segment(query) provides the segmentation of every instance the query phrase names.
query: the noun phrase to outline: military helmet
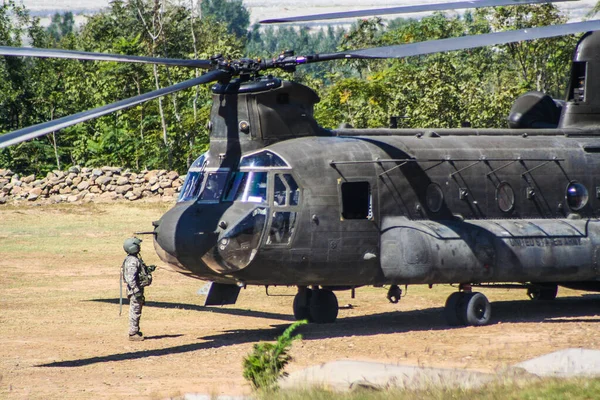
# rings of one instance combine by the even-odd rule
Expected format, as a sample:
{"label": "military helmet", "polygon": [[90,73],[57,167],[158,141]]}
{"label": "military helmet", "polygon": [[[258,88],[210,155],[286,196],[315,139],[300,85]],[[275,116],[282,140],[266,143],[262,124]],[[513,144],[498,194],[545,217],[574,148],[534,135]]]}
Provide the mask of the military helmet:
{"label": "military helmet", "polygon": [[142,240],[138,238],[134,237],[125,240],[123,246],[124,251],[128,254],[132,255],[136,254],[140,252],[140,247]]}

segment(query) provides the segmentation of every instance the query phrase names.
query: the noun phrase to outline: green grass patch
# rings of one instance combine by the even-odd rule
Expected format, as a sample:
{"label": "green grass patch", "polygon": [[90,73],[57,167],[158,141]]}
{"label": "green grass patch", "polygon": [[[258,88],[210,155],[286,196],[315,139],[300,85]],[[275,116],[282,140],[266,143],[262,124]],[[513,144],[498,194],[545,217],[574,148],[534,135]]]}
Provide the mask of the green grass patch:
{"label": "green grass patch", "polygon": [[394,389],[382,390],[359,389],[347,392],[336,392],[324,389],[298,390],[286,390],[264,395],[260,399],[289,400],[302,400],[306,399],[323,400],[396,400],[446,399],[467,400],[477,399],[482,400],[502,400],[506,399],[523,400],[554,400],[597,399],[600,392],[600,378],[578,379],[544,379],[533,382],[513,382],[505,384],[497,384],[487,385],[477,389],[466,390],[462,389],[446,389],[433,387],[425,390],[398,390]]}

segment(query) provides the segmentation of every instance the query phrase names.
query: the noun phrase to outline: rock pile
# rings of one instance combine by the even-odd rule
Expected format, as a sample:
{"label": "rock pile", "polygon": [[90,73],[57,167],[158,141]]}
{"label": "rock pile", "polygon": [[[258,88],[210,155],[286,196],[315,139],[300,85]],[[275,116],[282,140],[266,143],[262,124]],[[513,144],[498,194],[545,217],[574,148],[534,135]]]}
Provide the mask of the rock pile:
{"label": "rock pile", "polygon": [[136,173],[129,170],[116,167],[88,168],[75,166],[66,171],[56,170],[48,173],[45,178],[39,179],[34,175],[21,176],[7,169],[0,169],[0,204],[22,201],[40,201],[53,203],[70,202],[113,201],[111,200],[126,199],[132,201],[147,198],[158,198],[166,200],[173,200],[177,197],[185,177],[180,177],[177,172],[162,170],[145,171]]}

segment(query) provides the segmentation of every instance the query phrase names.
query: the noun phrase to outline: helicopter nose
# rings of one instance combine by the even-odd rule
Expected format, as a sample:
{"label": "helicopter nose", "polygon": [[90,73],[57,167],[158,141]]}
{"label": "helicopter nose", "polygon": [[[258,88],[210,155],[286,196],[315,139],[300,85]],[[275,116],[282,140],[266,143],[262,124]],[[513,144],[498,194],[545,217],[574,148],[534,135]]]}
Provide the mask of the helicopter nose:
{"label": "helicopter nose", "polygon": [[181,266],[192,267],[199,263],[202,256],[216,245],[218,238],[218,225],[222,212],[217,205],[200,207],[194,202],[183,202],[177,204],[163,215],[160,220],[153,223],[155,227],[154,231],[155,247],[160,258],[167,263]]}

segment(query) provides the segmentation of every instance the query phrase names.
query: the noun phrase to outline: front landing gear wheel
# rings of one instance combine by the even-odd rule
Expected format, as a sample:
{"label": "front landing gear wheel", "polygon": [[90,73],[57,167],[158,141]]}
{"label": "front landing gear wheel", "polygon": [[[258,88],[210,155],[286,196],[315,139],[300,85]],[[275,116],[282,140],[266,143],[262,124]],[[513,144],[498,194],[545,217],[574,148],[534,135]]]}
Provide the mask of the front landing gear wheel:
{"label": "front landing gear wheel", "polygon": [[313,322],[310,316],[310,299],[313,291],[305,287],[298,287],[298,293],[295,295],[293,303],[293,311],[295,320],[308,320],[309,322]]}
{"label": "front landing gear wheel", "polygon": [[553,300],[557,297],[558,289],[558,285],[548,284],[550,285],[535,285],[528,288],[527,293],[531,300],[538,301],[546,301]]}
{"label": "front landing gear wheel", "polygon": [[465,325],[465,323],[462,319],[462,315],[459,306],[466,293],[462,292],[453,292],[447,299],[445,304],[444,313],[445,318],[447,322],[450,326],[454,326]]}
{"label": "front landing gear wheel", "polygon": [[490,322],[491,316],[491,306],[486,296],[481,293],[475,292],[466,293],[459,306],[461,306],[462,316],[465,325],[476,326],[481,326],[486,325]]}
{"label": "front landing gear wheel", "polygon": [[309,302],[309,313],[310,317],[308,321],[316,323],[334,323],[338,314],[338,302],[336,296],[332,291],[323,289],[312,290]]}

